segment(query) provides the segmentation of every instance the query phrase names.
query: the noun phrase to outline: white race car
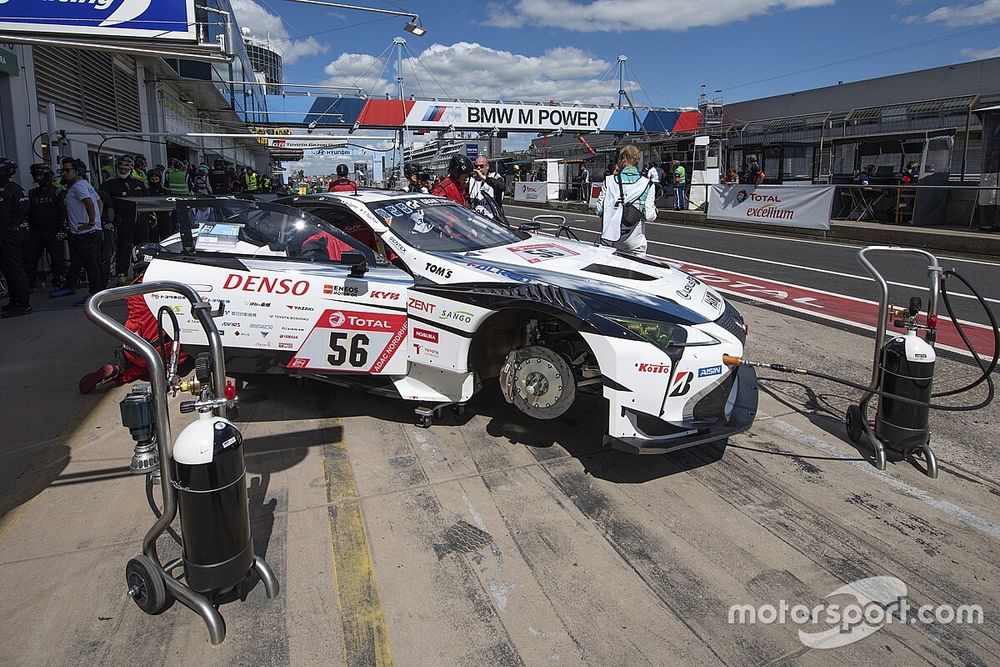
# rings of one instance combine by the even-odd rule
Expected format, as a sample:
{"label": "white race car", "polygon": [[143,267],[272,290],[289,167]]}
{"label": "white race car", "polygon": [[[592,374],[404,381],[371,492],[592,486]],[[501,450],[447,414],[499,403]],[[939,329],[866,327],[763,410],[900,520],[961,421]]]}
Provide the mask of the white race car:
{"label": "white race car", "polygon": [[[535,233],[537,225],[513,229],[438,197],[394,192],[362,191],[289,197],[269,203],[220,198],[175,200],[181,232],[163,243],[146,269],[145,280],[174,279],[190,284],[223,312],[216,320],[225,342],[227,369],[234,374],[285,373],[350,383],[424,405],[417,412],[429,424],[430,406],[463,405],[487,382],[498,380],[505,399],[531,418],[552,419],[564,414],[581,391],[601,392],[609,404],[606,444],[633,453],[661,453],[725,438],[750,427],[757,408],[757,379],[750,366],[727,367],[722,355],[743,356],[746,328],[740,313],[715,290],[664,261],[626,254],[607,247]],[[166,305],[179,314],[182,344],[195,347],[206,345],[203,333],[172,294],[154,293],[146,297],[153,314]]]}

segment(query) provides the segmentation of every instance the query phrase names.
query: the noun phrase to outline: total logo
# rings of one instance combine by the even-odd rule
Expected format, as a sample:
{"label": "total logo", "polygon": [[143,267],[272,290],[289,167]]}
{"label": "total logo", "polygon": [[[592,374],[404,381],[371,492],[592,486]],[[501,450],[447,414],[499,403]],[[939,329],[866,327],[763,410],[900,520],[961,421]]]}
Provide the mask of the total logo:
{"label": "total logo", "polygon": [[332,311],[328,317],[328,321],[329,325],[333,328],[337,328],[343,325],[346,321],[346,316],[342,312],[338,311]]}

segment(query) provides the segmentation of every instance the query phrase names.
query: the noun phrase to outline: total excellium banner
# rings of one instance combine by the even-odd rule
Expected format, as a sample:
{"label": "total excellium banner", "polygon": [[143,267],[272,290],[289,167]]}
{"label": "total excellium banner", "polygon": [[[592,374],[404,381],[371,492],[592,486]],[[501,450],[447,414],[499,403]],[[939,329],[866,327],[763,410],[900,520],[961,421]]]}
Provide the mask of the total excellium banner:
{"label": "total excellium banner", "polygon": [[835,187],[823,185],[781,186],[713,185],[709,187],[708,218],[713,219],[822,230],[829,230]]}

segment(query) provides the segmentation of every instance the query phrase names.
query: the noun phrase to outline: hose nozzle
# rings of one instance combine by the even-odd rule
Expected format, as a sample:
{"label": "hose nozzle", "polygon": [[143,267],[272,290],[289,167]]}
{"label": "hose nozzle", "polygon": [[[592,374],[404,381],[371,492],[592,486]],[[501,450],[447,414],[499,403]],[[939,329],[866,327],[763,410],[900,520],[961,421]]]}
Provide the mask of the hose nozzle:
{"label": "hose nozzle", "polygon": [[723,354],[723,364],[729,366],[738,367],[742,362],[741,357],[727,354]]}

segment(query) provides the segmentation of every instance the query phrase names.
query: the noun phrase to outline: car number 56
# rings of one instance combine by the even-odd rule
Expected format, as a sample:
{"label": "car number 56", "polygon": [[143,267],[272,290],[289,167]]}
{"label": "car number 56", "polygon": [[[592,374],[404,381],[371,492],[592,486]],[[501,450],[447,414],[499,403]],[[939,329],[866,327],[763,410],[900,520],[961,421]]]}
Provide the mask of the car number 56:
{"label": "car number 56", "polygon": [[329,344],[331,352],[327,357],[328,363],[332,366],[343,366],[347,361],[352,367],[359,368],[366,366],[368,358],[369,337],[364,333],[351,334],[341,331],[333,331],[330,335],[330,340]]}

